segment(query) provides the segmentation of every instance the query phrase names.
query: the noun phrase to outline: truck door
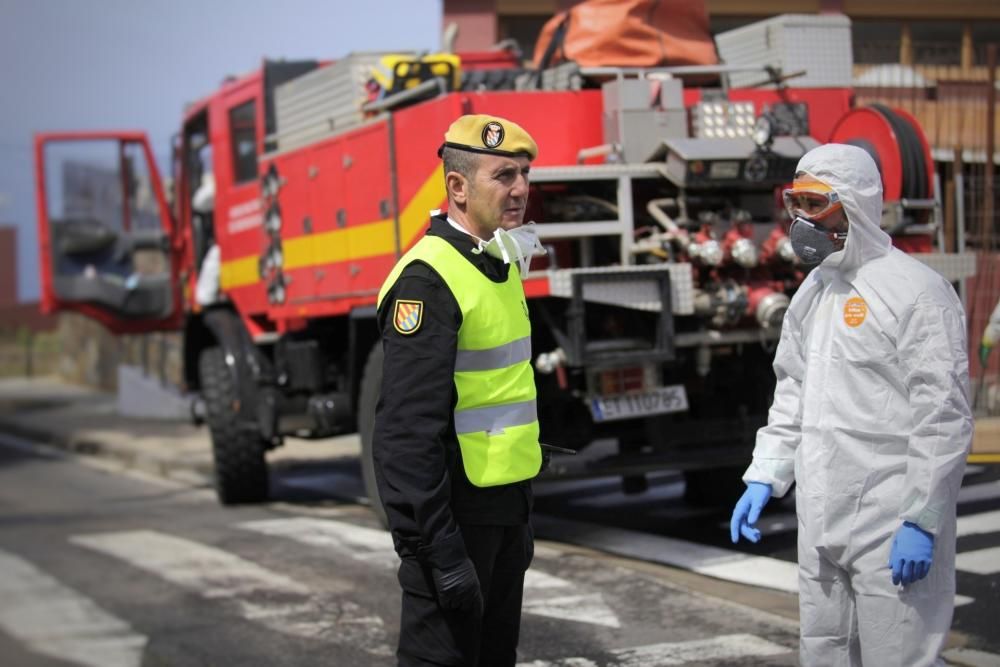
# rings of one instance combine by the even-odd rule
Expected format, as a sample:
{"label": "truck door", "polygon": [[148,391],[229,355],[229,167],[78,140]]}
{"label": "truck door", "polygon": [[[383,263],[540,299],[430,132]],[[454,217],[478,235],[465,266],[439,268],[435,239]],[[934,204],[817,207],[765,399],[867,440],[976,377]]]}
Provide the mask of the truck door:
{"label": "truck door", "polygon": [[43,311],[76,310],[101,322],[114,333],[139,333],[177,328],[181,323],[182,307],[180,271],[181,251],[156,164],[145,134],[135,132],[37,134],[35,141],[36,181]]}

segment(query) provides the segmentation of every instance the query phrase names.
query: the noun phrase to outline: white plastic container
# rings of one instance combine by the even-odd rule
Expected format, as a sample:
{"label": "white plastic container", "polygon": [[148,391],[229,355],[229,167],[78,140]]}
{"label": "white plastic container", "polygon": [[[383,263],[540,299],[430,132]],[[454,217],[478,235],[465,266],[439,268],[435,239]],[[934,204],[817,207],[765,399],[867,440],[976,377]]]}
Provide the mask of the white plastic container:
{"label": "white plastic container", "polygon": [[[787,87],[807,88],[848,87],[852,86],[852,70],[853,62],[850,18],[839,14],[814,15],[800,14],[784,14],[719,34],[715,37],[720,59],[728,65],[768,65],[777,67],[786,75],[804,70],[806,74],[786,80]],[[744,87],[767,80],[767,74],[762,71],[733,73],[729,77],[730,87]]]}

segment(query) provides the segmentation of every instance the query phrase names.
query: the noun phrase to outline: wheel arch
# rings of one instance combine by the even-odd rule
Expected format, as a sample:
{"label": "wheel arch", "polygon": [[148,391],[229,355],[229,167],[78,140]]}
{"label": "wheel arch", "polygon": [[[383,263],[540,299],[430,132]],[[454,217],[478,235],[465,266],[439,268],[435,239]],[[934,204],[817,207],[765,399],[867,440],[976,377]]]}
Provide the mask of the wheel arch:
{"label": "wheel arch", "polygon": [[197,313],[188,316],[185,320],[182,336],[183,364],[183,376],[186,386],[191,390],[198,391],[202,389],[199,371],[199,361],[202,351],[208,348],[219,345],[219,341],[205,323],[201,313]]}
{"label": "wheel arch", "polygon": [[355,420],[357,419],[362,381],[366,364],[373,347],[381,341],[376,316],[377,312],[375,306],[352,310],[350,317],[350,327],[349,331],[350,341],[349,360],[350,392]]}

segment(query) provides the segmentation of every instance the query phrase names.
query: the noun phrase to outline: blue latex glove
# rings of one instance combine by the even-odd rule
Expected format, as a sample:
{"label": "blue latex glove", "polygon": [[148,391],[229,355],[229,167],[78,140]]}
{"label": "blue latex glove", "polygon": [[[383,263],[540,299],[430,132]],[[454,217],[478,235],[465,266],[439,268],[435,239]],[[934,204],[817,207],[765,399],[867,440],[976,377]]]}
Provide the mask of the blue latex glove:
{"label": "blue latex glove", "polygon": [[770,499],[772,492],[772,485],[756,482],[749,482],[746,490],[735,506],[730,523],[731,539],[734,544],[738,542],[740,534],[750,542],[757,543],[760,539],[760,531],[753,527],[760,515],[763,508]]}
{"label": "blue latex glove", "polygon": [[892,581],[894,585],[908,585],[924,578],[928,573],[932,565],[934,536],[911,522],[904,522],[896,534],[892,545],[889,566],[892,570]]}

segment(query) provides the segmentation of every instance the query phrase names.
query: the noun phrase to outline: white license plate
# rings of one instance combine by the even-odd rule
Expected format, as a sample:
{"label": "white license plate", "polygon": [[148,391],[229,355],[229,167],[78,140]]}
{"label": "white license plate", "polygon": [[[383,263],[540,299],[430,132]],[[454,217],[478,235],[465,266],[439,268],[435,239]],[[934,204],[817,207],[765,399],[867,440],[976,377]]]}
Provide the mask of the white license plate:
{"label": "white license plate", "polygon": [[709,174],[709,179],[732,179],[739,177],[739,169],[740,163],[737,161],[719,161],[710,163]]}
{"label": "white license plate", "polygon": [[687,411],[688,403],[685,389],[683,385],[673,385],[656,389],[648,392],[606,397],[595,397],[590,400],[590,410],[595,422],[602,422],[653,415]]}

